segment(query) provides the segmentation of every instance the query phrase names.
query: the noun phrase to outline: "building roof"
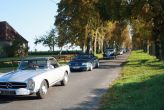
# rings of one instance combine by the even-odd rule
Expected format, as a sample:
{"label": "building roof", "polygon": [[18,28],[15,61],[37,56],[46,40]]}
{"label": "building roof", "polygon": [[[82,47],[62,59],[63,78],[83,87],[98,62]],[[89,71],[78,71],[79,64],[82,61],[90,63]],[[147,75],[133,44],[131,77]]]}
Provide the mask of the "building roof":
{"label": "building roof", "polygon": [[0,41],[13,41],[14,39],[18,39],[18,38],[22,40],[27,43],[29,42],[24,38],[11,26],[5,21],[0,21]]}

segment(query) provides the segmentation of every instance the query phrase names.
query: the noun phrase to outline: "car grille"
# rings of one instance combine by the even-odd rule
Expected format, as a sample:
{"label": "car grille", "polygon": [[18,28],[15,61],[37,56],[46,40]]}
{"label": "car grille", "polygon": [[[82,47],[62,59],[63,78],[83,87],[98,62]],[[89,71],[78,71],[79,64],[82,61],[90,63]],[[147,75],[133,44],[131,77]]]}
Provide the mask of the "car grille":
{"label": "car grille", "polygon": [[72,66],[81,66],[83,64],[81,63],[71,63]]}
{"label": "car grille", "polygon": [[0,82],[0,88],[9,89],[13,89],[26,88],[27,86],[27,84],[26,83],[14,82]]}

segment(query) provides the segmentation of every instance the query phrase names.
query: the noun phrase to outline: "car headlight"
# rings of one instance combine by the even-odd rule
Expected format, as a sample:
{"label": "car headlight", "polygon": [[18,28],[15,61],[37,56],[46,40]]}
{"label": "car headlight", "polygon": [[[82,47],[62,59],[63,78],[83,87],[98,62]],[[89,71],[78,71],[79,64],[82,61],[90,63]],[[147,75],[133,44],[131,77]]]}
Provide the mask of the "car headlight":
{"label": "car headlight", "polygon": [[28,89],[30,90],[34,90],[35,86],[35,82],[31,79],[29,79],[27,85]]}

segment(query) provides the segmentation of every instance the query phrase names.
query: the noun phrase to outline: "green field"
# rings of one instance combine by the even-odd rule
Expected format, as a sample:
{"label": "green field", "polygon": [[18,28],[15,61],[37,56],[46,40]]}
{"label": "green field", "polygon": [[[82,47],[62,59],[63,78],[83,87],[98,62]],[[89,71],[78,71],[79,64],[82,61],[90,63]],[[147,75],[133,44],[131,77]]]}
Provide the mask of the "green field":
{"label": "green field", "polygon": [[148,54],[144,53],[141,51],[133,51],[131,55],[123,68],[121,76],[117,80],[113,82],[113,84],[109,89],[107,93],[103,96],[101,105],[100,110],[164,110],[164,62],[162,62],[158,61],[155,57],[149,56]]}

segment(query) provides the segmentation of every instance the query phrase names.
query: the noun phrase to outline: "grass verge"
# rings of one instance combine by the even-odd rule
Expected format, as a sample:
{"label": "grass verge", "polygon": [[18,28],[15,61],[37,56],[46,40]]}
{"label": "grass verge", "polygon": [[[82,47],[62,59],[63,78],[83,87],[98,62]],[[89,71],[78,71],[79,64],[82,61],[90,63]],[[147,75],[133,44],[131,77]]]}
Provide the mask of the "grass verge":
{"label": "grass verge", "polygon": [[122,73],[119,79],[113,82],[113,84],[109,89],[107,93],[103,96],[101,105],[100,110],[164,110],[164,63],[159,61],[154,57],[147,55],[149,54],[144,53],[141,51],[133,51],[122,71]]}

